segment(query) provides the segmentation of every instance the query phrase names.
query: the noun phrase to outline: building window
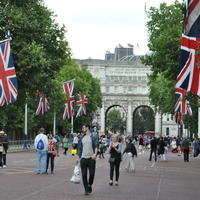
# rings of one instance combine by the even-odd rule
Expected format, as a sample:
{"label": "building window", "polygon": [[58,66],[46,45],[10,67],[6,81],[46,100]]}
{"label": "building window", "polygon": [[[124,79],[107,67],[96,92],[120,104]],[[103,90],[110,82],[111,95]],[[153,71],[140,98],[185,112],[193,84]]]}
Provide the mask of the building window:
{"label": "building window", "polygon": [[169,136],[169,127],[167,127],[166,130],[166,136]]}

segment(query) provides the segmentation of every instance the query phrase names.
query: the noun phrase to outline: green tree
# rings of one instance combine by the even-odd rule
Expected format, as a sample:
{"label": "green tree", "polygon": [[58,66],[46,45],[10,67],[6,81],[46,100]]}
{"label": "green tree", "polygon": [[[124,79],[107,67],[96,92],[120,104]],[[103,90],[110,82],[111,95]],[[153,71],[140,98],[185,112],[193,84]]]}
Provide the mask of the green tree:
{"label": "green tree", "polygon": [[[151,102],[161,114],[170,113],[174,114],[175,96],[175,81],[177,76],[180,56],[180,43],[182,31],[182,23],[184,18],[183,13],[184,4],[177,1],[173,4],[169,6],[165,3],[160,4],[160,8],[154,8],[152,7],[148,13],[149,20],[147,23],[147,27],[149,35],[149,39],[148,46],[151,52],[149,55],[142,56],[142,62],[147,65],[152,65],[152,73],[148,76],[149,80],[148,84],[150,88],[149,98]],[[197,119],[197,115],[198,103],[197,96],[189,93],[185,96],[185,100],[188,100],[192,106],[193,112],[193,116],[184,116],[183,119],[184,121],[190,129],[192,133],[197,133],[197,123],[192,119]]]}
{"label": "green tree", "polygon": [[126,121],[123,119],[119,110],[114,109],[110,111],[109,111],[107,115],[106,122],[108,129],[115,134],[118,133],[123,134],[126,126]]}
{"label": "green tree", "polygon": [[[88,123],[91,121],[92,113],[102,106],[102,94],[100,88],[100,80],[94,78],[88,70],[84,68],[80,69],[75,60],[71,60],[68,64],[62,68],[56,78],[55,82],[57,90],[59,94],[58,98],[56,99],[55,100],[56,105],[56,110],[60,113],[62,113],[63,107],[65,101],[68,97],[67,95],[63,93],[63,89],[59,86],[61,85],[65,82],[70,80],[75,79],[74,83],[75,91],[75,99],[77,99],[80,93],[84,93],[88,98],[88,105],[86,111],[86,115],[79,117],[78,118],[74,117],[74,131],[76,132],[80,132],[81,128],[84,123]],[[70,131],[70,120],[62,120],[60,114],[59,121],[58,119],[60,126],[65,127],[67,126],[67,131]],[[78,107],[75,103],[75,116],[78,109]]]}
{"label": "green tree", "polygon": [[149,35],[149,39],[148,46],[151,53],[142,57],[142,62],[147,65],[152,65],[152,73],[147,77],[149,78],[150,96],[151,103],[156,106],[161,113],[172,113],[174,108],[174,85],[177,74],[179,62],[180,54],[180,42],[182,30],[183,12],[183,4],[175,0],[174,4],[169,6],[165,3],[160,4],[160,8],[151,7],[148,13],[149,20],[147,23],[147,27]]}

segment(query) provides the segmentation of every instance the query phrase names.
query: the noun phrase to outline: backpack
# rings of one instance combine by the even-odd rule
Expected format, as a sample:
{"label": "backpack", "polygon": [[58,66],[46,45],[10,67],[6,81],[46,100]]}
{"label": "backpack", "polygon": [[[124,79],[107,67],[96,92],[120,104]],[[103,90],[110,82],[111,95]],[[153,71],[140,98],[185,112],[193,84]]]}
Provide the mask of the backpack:
{"label": "backpack", "polygon": [[41,138],[37,144],[37,149],[42,150],[44,149],[44,143],[42,139]]}

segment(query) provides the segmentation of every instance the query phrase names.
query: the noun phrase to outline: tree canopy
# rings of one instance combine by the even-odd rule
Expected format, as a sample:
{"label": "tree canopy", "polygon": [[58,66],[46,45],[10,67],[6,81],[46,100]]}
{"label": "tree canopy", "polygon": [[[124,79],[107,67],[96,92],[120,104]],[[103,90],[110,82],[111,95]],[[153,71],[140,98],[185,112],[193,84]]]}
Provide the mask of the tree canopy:
{"label": "tree canopy", "polygon": [[[56,20],[55,14],[47,8],[42,0],[6,0],[0,2],[1,9],[0,14],[0,40],[4,40],[9,30],[10,31],[11,41],[11,49],[13,56],[19,88],[17,101],[4,107],[0,107],[1,120],[0,125],[0,129],[11,130],[17,130],[22,131],[24,127],[24,108],[26,103],[28,103],[28,126],[30,131],[36,130],[45,123],[49,130],[52,130],[53,114],[55,109],[60,112],[62,117],[62,112],[64,101],[66,97],[61,90],[63,82],[70,78],[76,78],[76,89],[79,91],[83,91],[89,96],[90,100],[88,110],[88,114],[93,111],[99,106],[101,106],[101,98],[99,82],[90,75],[85,69],[80,70],[75,62],[71,57],[71,50],[66,39],[66,33],[67,31],[64,25],[60,27]],[[46,95],[51,105],[50,111],[45,114],[45,116],[36,116],[34,115],[36,107],[35,94],[38,90],[39,91]],[[64,123],[66,128],[67,124],[62,120],[58,122],[61,127]]]}
{"label": "tree canopy", "polygon": [[[149,54],[142,57],[142,62],[147,65],[151,65],[152,74],[148,75],[149,80],[148,84],[150,88],[150,93],[149,95],[151,103],[155,106],[158,111],[163,114],[166,113],[174,114],[175,96],[175,81],[177,76],[180,56],[180,49],[182,30],[182,25],[184,17],[184,4],[177,1],[175,1],[174,4],[167,6],[167,3],[162,3],[159,8],[151,7],[148,13],[149,20],[146,25],[148,30],[149,38],[148,45],[150,52]],[[194,107],[193,106],[193,110],[197,109],[197,105],[196,102],[191,103],[195,98],[193,94],[188,94],[186,97]],[[193,131],[196,130],[197,129],[193,127]],[[192,124],[189,125],[193,126]]]}

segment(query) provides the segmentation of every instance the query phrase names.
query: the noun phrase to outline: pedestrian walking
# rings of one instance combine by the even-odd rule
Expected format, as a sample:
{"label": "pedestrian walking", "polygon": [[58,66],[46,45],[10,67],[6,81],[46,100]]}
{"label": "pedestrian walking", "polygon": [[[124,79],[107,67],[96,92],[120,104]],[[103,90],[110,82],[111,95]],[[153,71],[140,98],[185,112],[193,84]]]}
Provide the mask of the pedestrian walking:
{"label": "pedestrian walking", "polygon": [[66,134],[63,139],[63,146],[64,150],[63,154],[66,155],[67,155],[68,147],[69,143],[68,145],[69,140],[68,139],[68,135]]}
{"label": "pedestrian walking", "polygon": [[[80,136],[80,134],[75,134],[74,138],[73,139],[72,145],[73,149],[77,150],[79,140]],[[74,156],[74,154],[71,155]]]}
{"label": "pedestrian walking", "polygon": [[139,155],[144,154],[144,140],[142,136],[139,136],[139,148],[138,146],[139,151]]}
{"label": "pedestrian walking", "polygon": [[118,185],[119,175],[120,174],[119,171],[121,160],[121,154],[122,148],[122,144],[118,142],[119,138],[119,136],[115,134],[112,137],[112,141],[110,146],[109,148],[109,152],[110,156],[109,154],[110,171],[110,178],[109,185],[113,186],[113,182],[114,170],[115,172],[115,181],[116,179],[115,185]]}
{"label": "pedestrian walking", "polygon": [[4,131],[0,131],[1,137],[1,139],[0,140],[3,147],[2,158],[2,167],[5,168],[6,166],[6,162],[7,158],[6,160],[7,156],[8,144],[8,138]]}
{"label": "pedestrian walking", "polygon": [[189,154],[190,142],[188,138],[187,137],[185,138],[184,139],[182,143],[182,145],[184,153],[184,162],[189,162]]}
{"label": "pedestrian walking", "polygon": [[[84,134],[79,140],[77,150],[78,150],[77,153],[76,163],[78,163],[80,159],[80,164],[82,175],[83,187],[84,185],[85,193],[83,194],[87,195],[91,193],[92,191],[92,187],[94,180],[96,164],[96,160],[98,149],[98,144],[99,144],[97,135],[95,133],[91,133],[90,130],[90,126],[89,124],[85,124],[84,126],[83,124],[82,130]],[[87,177],[88,172],[89,170],[89,177]]]}
{"label": "pedestrian walking", "polygon": [[153,160],[152,159],[152,155],[154,152],[154,158],[156,163],[157,159],[157,148],[158,142],[156,137],[152,137],[154,138],[150,141],[150,154],[149,161]]}
{"label": "pedestrian walking", "polygon": [[[45,130],[44,128],[40,128],[38,135],[35,137],[34,144],[37,154],[36,159],[36,170],[37,174],[41,174],[39,173],[42,172],[42,174],[46,174],[47,157],[48,143],[48,139],[46,135],[45,134]],[[41,162],[42,164],[42,169],[41,166]]]}
{"label": "pedestrian walking", "polygon": [[46,172],[48,175],[49,160],[50,162],[51,170],[51,174],[54,174],[54,160],[57,153],[56,152],[55,147],[55,143],[57,142],[55,138],[54,138],[52,134],[49,134],[48,137],[48,145],[47,160]]}
{"label": "pedestrian walking", "polygon": [[103,137],[104,136],[100,136],[99,145],[99,158],[104,158],[104,149],[105,141]]}
{"label": "pedestrian walking", "polygon": [[129,138],[128,137],[126,147],[123,152],[123,156],[126,153],[128,157],[127,160],[126,167],[126,171],[136,172],[135,171],[135,167],[133,158],[135,157],[133,156],[137,157],[137,151],[134,144],[133,145],[132,140],[133,139]]}
{"label": "pedestrian walking", "polygon": [[166,143],[164,142],[163,137],[160,137],[159,144],[158,142],[159,148],[158,149],[158,153],[160,156],[160,161],[163,161],[165,159],[163,157],[165,150]]}

